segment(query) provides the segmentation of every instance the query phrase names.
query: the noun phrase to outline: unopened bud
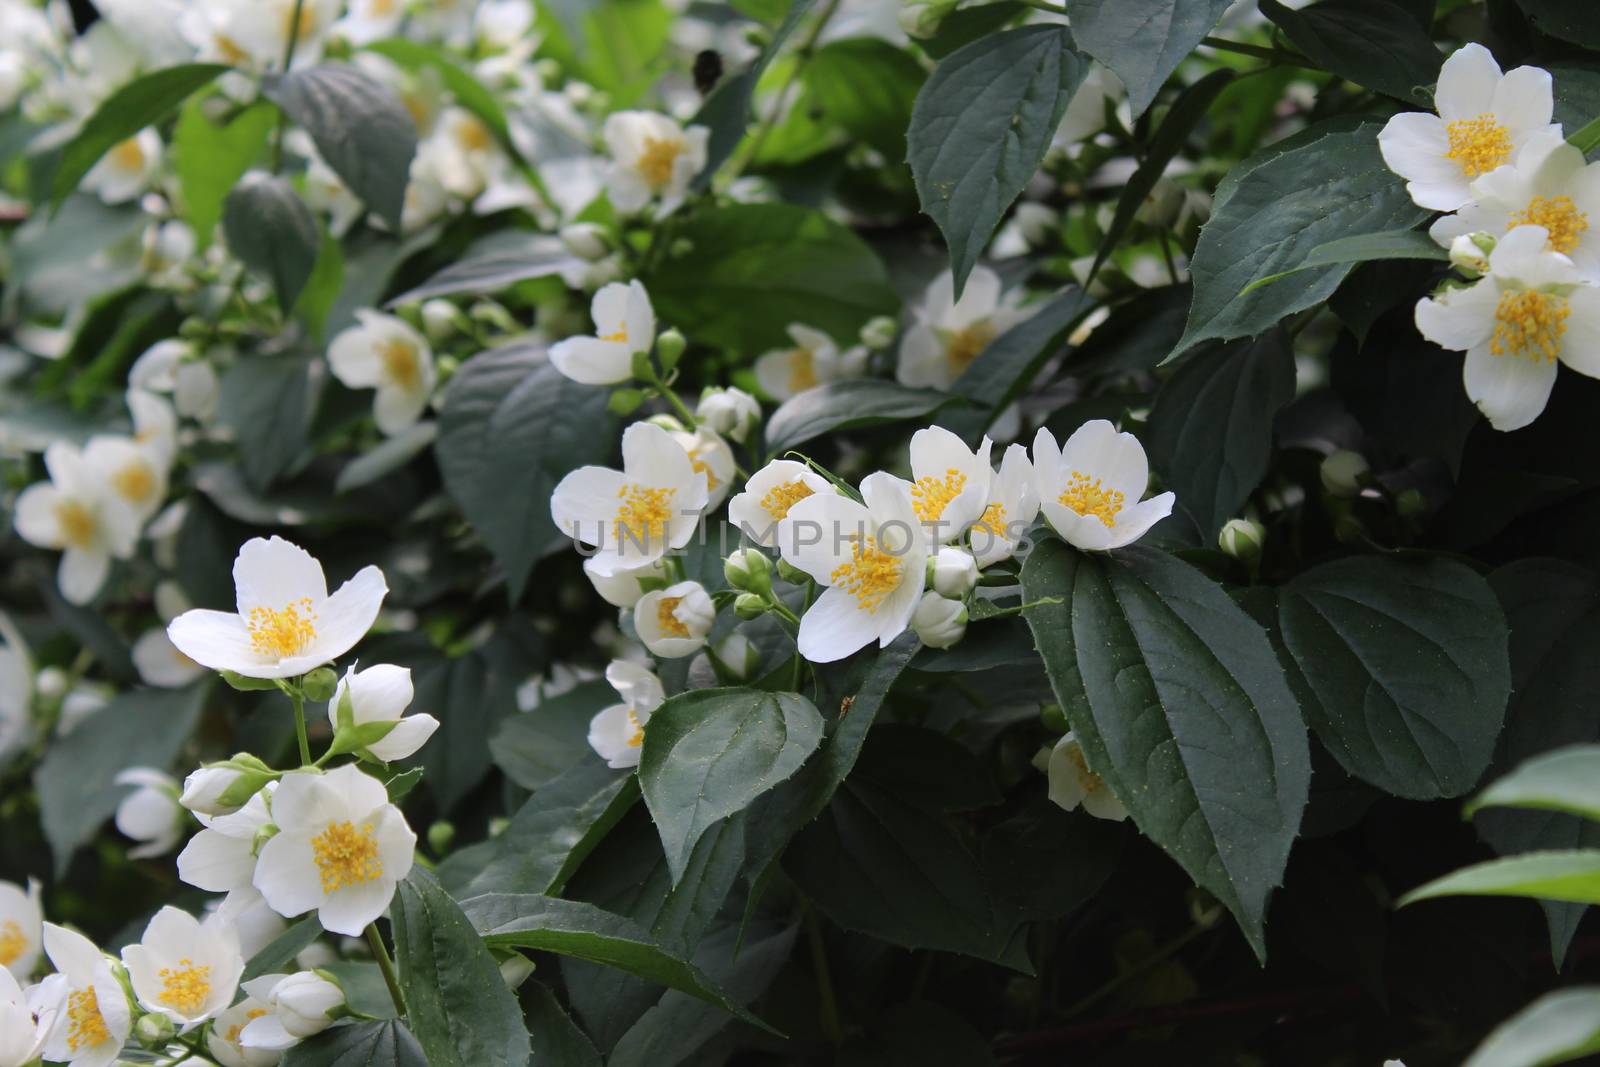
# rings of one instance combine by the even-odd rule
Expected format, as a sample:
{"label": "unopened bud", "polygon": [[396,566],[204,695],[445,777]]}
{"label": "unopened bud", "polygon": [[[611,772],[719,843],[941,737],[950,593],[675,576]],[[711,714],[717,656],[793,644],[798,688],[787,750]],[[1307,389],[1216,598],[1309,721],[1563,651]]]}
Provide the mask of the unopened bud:
{"label": "unopened bud", "polygon": [[468,311],[470,319],[506,333],[519,333],[522,328],[506,308],[496,302],[486,299],[475,302]]}
{"label": "unopened bud", "polygon": [[146,1049],[163,1051],[176,1035],[176,1026],[167,1016],[156,1013],[142,1015],[133,1026],[133,1036],[136,1042]]}
{"label": "unopened bud", "polygon": [[439,344],[460,333],[468,332],[471,325],[465,314],[454,304],[447,300],[437,298],[426,301],[421,305],[420,314],[423,331],[432,344]]}
{"label": "unopened bud", "polygon": [[179,803],[185,808],[195,813],[215,816],[229,814],[238,810],[268,783],[278,777],[274,771],[255,756],[241,752],[229,760],[204,766],[191,773],[185,781]]}
{"label": "unopened bud", "polygon": [[559,235],[563,244],[573,255],[590,262],[598,261],[609,253],[609,245],[605,229],[597,224],[589,223],[575,223],[562,228]]}
{"label": "unopened bud", "polygon": [[1328,493],[1336,497],[1353,497],[1359,494],[1364,477],[1370,469],[1368,462],[1360,453],[1342,449],[1327,457],[1321,464],[1320,475],[1324,487]]}
{"label": "unopened bud", "polygon": [[952,647],[964,637],[968,620],[968,611],[962,602],[941,597],[938,593],[930,590],[924,593],[916,608],[911,621],[911,626],[923,644],[931,648],[942,649]]}
{"label": "unopened bud", "polygon": [[686,340],[681,332],[676,329],[669,329],[662,332],[658,337],[656,343],[656,352],[664,372],[670,371],[674,368],[686,349]]}
{"label": "unopened bud", "polygon": [[930,39],[938,32],[944,20],[957,5],[956,0],[915,0],[900,7],[898,18],[901,29],[911,38],[922,40]]}
{"label": "unopened bud", "polygon": [[508,988],[515,991],[535,972],[535,965],[532,960],[520,953],[514,953],[501,962],[499,966],[501,976]]}
{"label": "unopened bud", "polygon": [[1489,271],[1489,257],[1497,242],[1493,235],[1485,232],[1458,235],[1452,242],[1449,249],[1449,256],[1452,266],[1470,278],[1475,278]]}
{"label": "unopened bud", "polygon": [[754,548],[748,548],[733,552],[724,562],[724,575],[729,585],[736,589],[759,596],[765,601],[771,594],[772,563],[765,554]]}
{"label": "unopened bud", "polygon": [[953,546],[943,546],[927,560],[927,585],[943,597],[961,600],[976,586],[979,575],[977,564],[972,554],[964,549]]}
{"label": "unopened bud", "polygon": [[450,851],[456,836],[456,829],[452,822],[440,820],[433,823],[428,829],[427,838],[430,848],[435,855],[444,856]]}
{"label": "unopened bud", "polygon": [[780,558],[776,566],[776,571],[780,579],[787,583],[794,585],[800,585],[811,580],[809,574],[785,560]]}
{"label": "unopened bud", "polygon": [[331,668],[322,667],[305,674],[302,683],[302,688],[307,698],[314,701],[323,702],[331,700],[338,684],[338,676]]}
{"label": "unopened bud", "polygon": [[768,601],[763,597],[750,593],[742,593],[734,600],[734,611],[739,618],[749,620],[757,618],[765,614],[769,608]]}
{"label": "unopened bud", "polygon": [[1040,709],[1041,722],[1046,729],[1058,734],[1065,734],[1071,730],[1061,705],[1054,703],[1046,703]]}
{"label": "unopened bud", "polygon": [[1419,517],[1426,513],[1428,505],[1425,495],[1419,490],[1415,488],[1407,488],[1396,495],[1395,501],[1397,512],[1403,517],[1410,519]]}
{"label": "unopened bud", "polygon": [[859,334],[860,342],[870,349],[877,351],[885,350],[893,341],[899,328],[894,318],[886,316],[877,316],[868,321],[862,328]]}
{"label": "unopened bud", "polygon": [[1228,556],[1249,564],[1260,558],[1264,544],[1265,530],[1261,523],[1249,519],[1237,518],[1228,521],[1220,531],[1218,539],[1219,548]]}

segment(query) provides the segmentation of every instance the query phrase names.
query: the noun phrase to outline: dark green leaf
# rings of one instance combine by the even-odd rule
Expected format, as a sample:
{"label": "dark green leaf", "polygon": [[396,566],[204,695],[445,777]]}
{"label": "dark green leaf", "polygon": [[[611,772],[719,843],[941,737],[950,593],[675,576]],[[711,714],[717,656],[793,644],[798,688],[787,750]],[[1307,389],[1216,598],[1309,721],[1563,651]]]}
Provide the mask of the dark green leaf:
{"label": "dark green leaf", "polygon": [[808,104],[820,113],[820,119],[839,125],[853,138],[875,148],[888,159],[897,162],[905,158],[906,138],[915,97],[926,77],[924,69],[910,54],[877,38],[852,38],[830,42],[817,50],[803,70]]}
{"label": "dark green leaf", "polygon": [[694,182],[697,189],[707,188],[715,174],[734,152],[744,137],[756,87],[769,64],[781,49],[815,0],[777,0],[787,11],[766,47],[745,69],[736,74],[725,76],[703,103],[691,122],[709,129],[706,164]]}
{"label": "dark green leaf", "polygon": [[766,437],[769,452],[779,454],[826,433],[923,418],[958,399],[955,395],[934,390],[912,388],[882,379],[857,379],[828,383],[802,392],[782,404],[767,422]]}
{"label": "dark green leaf", "polygon": [[940,1005],[917,1000],[895,1006],[875,1017],[866,1033],[849,1041],[841,1051],[837,1067],[922,1067],[934,1063],[947,1067],[992,1067],[997,1061],[987,1038],[961,1017]]}
{"label": "dark green leaf", "polygon": [[1432,88],[1444,59],[1424,26],[1393,0],[1326,0],[1295,11],[1276,0],[1260,0],[1261,11],[1284,31],[1291,42],[1315,62],[1347,80],[1410,103],[1432,106]]}
{"label": "dark green leaf", "polygon": [[530,241],[527,250],[505,251],[464,259],[452,264],[419,285],[389,300],[385,306],[395,307],[435,297],[465,294],[479,295],[497,292],[525,280],[556,275],[584,264],[563,247]]}
{"label": "dark green leaf", "polygon": [[1600,988],[1590,986],[1573,988],[1547,994],[1495,1029],[1463,1067],[1547,1067],[1576,1060],[1600,1051]]}
{"label": "dark green leaf", "polygon": [[951,387],[950,392],[984,408],[976,412],[957,411],[946,414],[945,421],[953,424],[970,439],[975,439],[992,424],[998,414],[1027,389],[1043,364],[1058,351],[1053,342],[1094,307],[1084,291],[1075,286],[1069,286],[1035,308],[1030,316],[995,339],[971,362]]}
{"label": "dark green leaf", "polygon": [[323,242],[316,219],[287,178],[258,171],[245,175],[226,198],[223,215],[223,227],[229,250],[251,269],[272,281],[280,309],[287,315],[312,274]]}
{"label": "dark green leaf", "polygon": [[402,1022],[395,1020],[371,1020],[337,1026],[296,1045],[283,1055],[282,1067],[430,1067],[429,1060],[416,1039]]}
{"label": "dark green leaf", "polygon": [[995,2],[972,5],[962,5],[951,11],[942,19],[932,37],[915,42],[932,59],[939,60],[980,38],[996,32],[1026,13],[1027,8],[1014,0],[995,0]]}
{"label": "dark green leaf", "polygon": [[1295,267],[1288,271],[1255,279],[1239,295],[1248,293],[1305,269],[1392,259],[1408,260],[1449,261],[1449,252],[1441,247],[1425,232],[1409,229],[1399,229],[1336,239],[1316,247]]}
{"label": "dark green leaf", "polygon": [[520,993],[526,1008],[532,1044],[532,1064],[536,1067],[603,1067],[601,1056],[589,1039],[567,1014],[548,987],[539,982],[532,982]]}
{"label": "dark green leaf", "polygon": [[1143,114],[1169,76],[1218,22],[1232,0],[1067,0],[1074,34],[1082,50],[1114,71],[1126,87],[1134,117]]}
{"label": "dark green leaf", "polygon": [[504,717],[490,743],[491,759],[510,779],[525,789],[538,790],[577,764],[589,762],[592,752],[587,739],[590,720],[602,709],[618,702],[616,692],[603,680],[581,683],[566,693],[543,699],[534,710]]}
{"label": "dark green leaf", "polygon": [[374,447],[351,460],[341,471],[335,485],[335,492],[342,494],[370,484],[403,467],[433,444],[438,435],[438,423],[430,420],[417,423],[395,436],[386,438]]}
{"label": "dark green leaf", "polygon": [[263,491],[295,465],[307,448],[312,415],[326,372],[321,360],[295,355],[272,356],[256,355],[240,359],[221,377],[217,421],[231,430],[239,448],[239,463],[252,486]]}
{"label": "dark green leaf", "polygon": [[1542,33],[1592,49],[1600,49],[1600,26],[1596,23],[1593,7],[1584,0],[1516,0],[1535,28]]}
{"label": "dark green leaf", "polygon": [[282,973],[291,966],[298,955],[318,940],[322,933],[322,928],[316,916],[311,915],[293,924],[248,960],[239,981],[248,981],[266,974]]}
{"label": "dark green leaf", "polygon": [[260,103],[241,112],[223,126],[217,126],[208,119],[199,101],[191,101],[181,113],[173,134],[173,166],[182,189],[184,213],[194,231],[197,247],[203,249],[210,244],[215,229],[221,220],[225,200],[236,183],[262,156],[277,121],[277,110],[269,103]]}

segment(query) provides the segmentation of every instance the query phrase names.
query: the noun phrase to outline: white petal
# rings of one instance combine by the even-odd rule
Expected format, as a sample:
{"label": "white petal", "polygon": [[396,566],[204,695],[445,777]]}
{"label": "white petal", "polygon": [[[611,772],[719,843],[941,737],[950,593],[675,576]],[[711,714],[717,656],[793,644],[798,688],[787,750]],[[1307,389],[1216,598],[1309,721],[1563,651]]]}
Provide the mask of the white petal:
{"label": "white petal", "polygon": [[841,588],[828,588],[802,617],[798,638],[798,650],[805,659],[814,663],[833,662],[851,655],[878,638],[881,621],[872,613],[862,609],[852,594]]}
{"label": "white petal", "polygon": [[327,356],[331,372],[346,386],[353,389],[376,387],[382,377],[382,364],[377,349],[379,339],[373,330],[363,324],[343,330],[331,343]]}
{"label": "white petal", "polygon": [[1492,281],[1483,281],[1465,289],[1448,290],[1434,298],[1423,298],[1416,304],[1415,319],[1419,332],[1427,339],[1447,349],[1464,351],[1486,342],[1493,333],[1498,295]]}
{"label": "white petal", "polygon": [[777,536],[780,555],[788,562],[824,584],[830,582],[832,572],[843,563],[853,558],[854,539],[872,534],[877,524],[865,505],[836,494],[814,494],[798,502],[779,525]]}
{"label": "white petal", "polygon": [[1514,356],[1495,356],[1484,343],[1467,352],[1464,367],[1464,383],[1468,395],[1497,430],[1508,431],[1519,429],[1531,423],[1543,411],[1557,376],[1557,363],[1548,361],[1537,361]]}
{"label": "white petal", "polygon": [[558,371],[570,379],[587,385],[611,385],[629,380],[632,376],[632,349],[629,345],[597,338],[580,336],[565,339],[551,347],[549,358]]}
{"label": "white petal", "polygon": [[92,601],[104,583],[110,569],[110,557],[105,551],[69,548],[63,553],[58,570],[58,584],[64,599],[76,605],[85,605]]}
{"label": "white petal", "polygon": [[[360,671],[348,673],[340,686],[341,690],[348,687],[351,696],[354,719],[357,723],[398,720],[414,700],[414,687],[410,669],[390,664],[377,664]],[[339,701],[340,693],[336,692],[330,707],[330,719]]]}
{"label": "white petal", "polygon": [[1494,88],[1491,109],[1501,123],[1510,128],[1514,135],[1532,133],[1550,125],[1553,113],[1553,95],[1552,78],[1548,71],[1533,66],[1522,66],[1507,72]]}
{"label": "white petal", "polygon": [[945,357],[945,346],[929,326],[920,322],[908,328],[902,339],[896,371],[897,380],[902,384],[917,388],[948,388],[953,382],[950,366]]}
{"label": "white petal", "polygon": [[201,665],[216,670],[232,670],[250,677],[277,677],[281,675],[259,672],[272,670],[252,646],[249,631],[239,616],[231,613],[194,608],[175,618],[168,626],[168,637],[179,651]]}
{"label": "white petal", "polygon": [[1417,112],[1405,112],[1392,117],[1378,136],[1380,150],[1387,167],[1408,181],[1408,191],[1417,205],[1437,210],[1452,211],[1471,201],[1471,194],[1466,174],[1456,162],[1447,158],[1448,140],[1443,123],[1435,116]]}
{"label": "white petal", "polygon": [[1158,522],[1170,515],[1175,498],[1173,492],[1165,492],[1124,510],[1117,515],[1115,524],[1112,528],[1109,548],[1123,547],[1136,541]]}
{"label": "white petal", "polygon": [[332,661],[347,652],[367,634],[376,618],[388,590],[381,569],[370,565],[363,568],[324,601],[317,611],[314,656],[321,663]]}
{"label": "white petal", "polygon": [[305,597],[318,604],[327,597],[326,580],[320,563],[305,550],[277,536],[266,539],[254,537],[241,547],[233,567],[238,613],[247,619],[254,608],[262,606],[276,610]]}
{"label": "white petal", "polygon": [[599,466],[585,466],[568,473],[557,486],[551,496],[551,518],[561,532],[583,544],[616,549],[613,522],[618,511],[618,500],[628,482],[627,477],[621,472]]}
{"label": "white petal", "polygon": [[403,717],[388,735],[367,748],[373,755],[384,762],[392,762],[410,757],[423,747],[440,725],[438,720],[425,712]]}
{"label": "white petal", "polygon": [[25,488],[17,498],[14,508],[13,523],[19,535],[30,544],[40,548],[58,549],[63,545],[64,539],[56,513],[56,506],[63,499],[60,492],[52,483],[40,482]]}
{"label": "white petal", "polygon": [[288,918],[293,918],[320,906],[324,897],[321,887],[320,872],[315,862],[309,838],[281,833],[272,838],[262,847],[253,876],[253,884],[273,910]]}
{"label": "white petal", "polygon": [[251,884],[256,862],[252,849],[253,841],[248,838],[231,837],[212,830],[202,830],[191,839],[176,859],[180,880],[208,892],[227,892]]}
{"label": "white petal", "polygon": [[380,431],[387,436],[395,436],[415,424],[426,409],[430,398],[429,391],[424,388],[408,389],[389,384],[379,385],[374,398],[374,420]]}
{"label": "white petal", "polygon": [[1561,340],[1560,361],[1575,370],[1590,377],[1600,377],[1600,287],[1584,286],[1572,292],[1568,299],[1569,316],[1566,323],[1567,329]]}
{"label": "white petal", "polygon": [[1447,121],[1472,118],[1492,110],[1496,87],[1501,80],[1501,69],[1487,48],[1477,43],[1469,43],[1450,55],[1442,65],[1435,92],[1437,111]]}

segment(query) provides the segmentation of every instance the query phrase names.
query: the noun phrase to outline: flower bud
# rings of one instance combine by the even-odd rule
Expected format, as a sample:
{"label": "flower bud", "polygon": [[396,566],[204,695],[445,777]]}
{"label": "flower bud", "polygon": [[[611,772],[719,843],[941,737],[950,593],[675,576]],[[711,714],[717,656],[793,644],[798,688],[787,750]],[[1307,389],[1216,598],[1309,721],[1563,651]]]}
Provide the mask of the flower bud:
{"label": "flower bud", "polygon": [[436,345],[448,340],[457,334],[467,332],[470,328],[470,321],[452,302],[439,298],[426,300],[421,306],[420,313],[423,330],[429,341]]}
{"label": "flower bud", "polygon": [[1405,489],[1398,493],[1395,498],[1396,507],[1398,514],[1405,518],[1412,519],[1418,518],[1426,513],[1428,506],[1427,498],[1421,491],[1413,487]]}
{"label": "flower bud", "polygon": [[534,973],[535,965],[531,959],[518,952],[501,961],[499,968],[501,976],[508,988],[515,991]]}
{"label": "flower bud", "polygon": [[723,436],[741,443],[745,441],[753,427],[760,421],[761,411],[759,403],[752,395],[738,388],[708,388],[702,395],[695,413],[702,423]]}
{"label": "flower bud", "polygon": [[1252,563],[1260,557],[1264,544],[1265,530],[1261,523],[1249,519],[1235,518],[1227,522],[1220,531],[1218,539],[1219,549],[1229,556],[1246,563]]}
{"label": "flower bud", "polygon": [[976,585],[979,576],[977,564],[972,554],[964,549],[953,546],[945,546],[927,560],[927,584],[941,596],[958,600],[963,599]]}
{"label": "flower bud", "polygon": [[734,611],[739,618],[746,620],[752,620],[765,614],[769,608],[769,604],[765,598],[751,593],[742,593],[734,600]]}
{"label": "flower bud", "polygon": [[240,753],[229,760],[202,766],[186,778],[179,801],[183,807],[198,814],[217,816],[230,814],[238,810],[278,774],[252,754]]}
{"label": "flower bud", "polygon": [[1452,242],[1449,249],[1449,258],[1452,266],[1469,278],[1475,278],[1489,271],[1489,255],[1495,247],[1497,242],[1493,235],[1485,232],[1458,235]]}
{"label": "flower bud", "polygon": [[427,831],[427,838],[429,846],[433,853],[438,856],[445,856],[450,850],[456,837],[456,829],[453,823],[444,820],[434,821]]}
{"label": "flower bud", "polygon": [[167,1016],[156,1013],[142,1015],[134,1025],[132,1033],[134,1040],[145,1049],[154,1050],[164,1050],[173,1039],[176,1033],[176,1026]]}
{"label": "flower bud", "polygon": [[472,320],[506,333],[520,333],[522,329],[520,325],[506,308],[495,301],[484,299],[474,303],[467,312]]}
{"label": "flower bud", "polygon": [[288,976],[272,988],[269,1001],[279,1021],[290,1035],[300,1039],[308,1038],[330,1027],[334,1020],[333,1014],[346,1005],[346,997],[342,988],[321,971],[302,971]]}
{"label": "flower bud", "polygon": [[780,558],[776,566],[777,575],[787,583],[794,585],[803,584],[811,580],[810,575],[799,568]]}
{"label": "flower bud", "polygon": [[877,316],[868,321],[861,329],[859,337],[862,344],[875,351],[887,349],[897,335],[898,327],[895,319],[888,316]]}
{"label": "flower bud", "polygon": [[307,698],[314,701],[323,702],[331,699],[338,685],[338,676],[331,668],[321,667],[306,674],[302,681],[302,688]]}
{"label": "flower bud", "polygon": [[924,645],[937,649],[945,649],[953,646],[963,638],[967,627],[968,613],[964,604],[959,601],[947,599],[932,591],[926,591],[919,602],[911,620],[911,626]]}
{"label": "flower bud", "polygon": [[900,7],[898,18],[901,29],[910,37],[921,40],[929,39],[937,33],[946,17],[958,6],[956,0],[915,0]]}
{"label": "flower bud", "polygon": [[725,561],[724,574],[727,581],[733,588],[760,596],[764,600],[770,596],[772,563],[765,554],[754,548],[746,548],[730,554]]}
{"label": "flower bud", "polygon": [[651,415],[646,421],[671,433],[683,433],[687,432],[684,426],[675,416],[665,413]]}
{"label": "flower bud", "polygon": [[761,665],[761,654],[743,634],[733,632],[713,647],[716,658],[736,681],[749,681]]}
{"label": "flower bud", "polygon": [[559,237],[563,244],[569,252],[581,259],[592,262],[602,259],[609,253],[609,245],[604,227],[591,223],[574,223],[560,229]]}
{"label": "flower bud", "polygon": [[685,351],[687,342],[683,334],[675,328],[663,331],[656,339],[656,352],[664,372],[673,369]]}
{"label": "flower bud", "polygon": [[1327,457],[1321,464],[1320,475],[1324,487],[1329,494],[1338,497],[1353,497],[1359,494],[1364,477],[1370,469],[1368,462],[1360,453],[1342,449]]}
{"label": "flower bud", "polygon": [[65,695],[70,683],[68,675],[58,667],[45,667],[38,672],[34,681],[34,690],[38,696],[47,701],[57,701]]}
{"label": "flower bud", "polygon": [[1045,728],[1055,733],[1062,734],[1069,732],[1071,728],[1065,716],[1063,708],[1058,703],[1048,703],[1041,706],[1040,713],[1041,721]]}

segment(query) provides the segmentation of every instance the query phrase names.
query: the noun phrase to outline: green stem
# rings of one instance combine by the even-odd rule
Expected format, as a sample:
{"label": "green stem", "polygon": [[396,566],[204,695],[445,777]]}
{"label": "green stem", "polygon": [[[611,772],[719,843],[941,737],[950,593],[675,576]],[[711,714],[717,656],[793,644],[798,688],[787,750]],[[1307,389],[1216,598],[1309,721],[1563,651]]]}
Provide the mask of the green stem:
{"label": "green stem", "polygon": [[1200,44],[1214,49],[1267,60],[1277,65],[1294,66],[1313,71],[1326,72],[1324,68],[1305,57],[1286,51],[1241,43],[1206,35]]}
{"label": "green stem", "polygon": [[[798,650],[793,658],[791,682],[790,689],[798,693],[804,661]],[[801,615],[812,605],[815,590],[815,580],[807,581]],[[795,621],[798,627],[798,620]]]}
{"label": "green stem", "polygon": [[289,71],[298,45],[304,0],[295,0],[289,27],[289,35],[281,65],[285,74]]}
{"label": "green stem", "polygon": [[406,1007],[395,970],[394,964],[375,922],[368,924],[366,931],[366,938],[377,962],[396,1010],[403,1017],[406,1013]]}
{"label": "green stem", "polygon": [[821,928],[813,909],[808,902],[805,906],[805,925],[818,994],[820,1023],[824,1036],[834,1045],[841,1045],[844,1037],[838,1005],[829,970]]}
{"label": "green stem", "polygon": [[293,706],[297,739],[301,766],[304,767],[312,765],[304,705],[305,700],[303,692],[297,686],[286,690]]}

